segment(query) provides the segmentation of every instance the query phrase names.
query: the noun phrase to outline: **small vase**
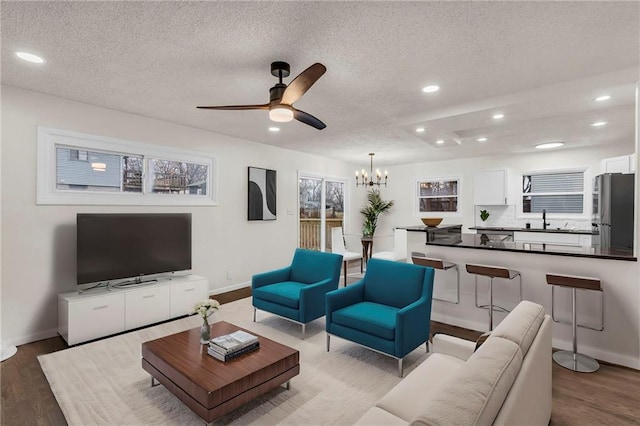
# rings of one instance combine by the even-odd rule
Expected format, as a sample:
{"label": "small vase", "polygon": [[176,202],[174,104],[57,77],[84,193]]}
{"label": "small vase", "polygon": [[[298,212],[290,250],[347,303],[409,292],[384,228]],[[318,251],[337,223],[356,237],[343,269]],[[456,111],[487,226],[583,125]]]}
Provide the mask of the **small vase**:
{"label": "small vase", "polygon": [[203,323],[200,330],[200,343],[204,345],[204,344],[208,344],[211,338],[211,334],[208,318],[204,318]]}

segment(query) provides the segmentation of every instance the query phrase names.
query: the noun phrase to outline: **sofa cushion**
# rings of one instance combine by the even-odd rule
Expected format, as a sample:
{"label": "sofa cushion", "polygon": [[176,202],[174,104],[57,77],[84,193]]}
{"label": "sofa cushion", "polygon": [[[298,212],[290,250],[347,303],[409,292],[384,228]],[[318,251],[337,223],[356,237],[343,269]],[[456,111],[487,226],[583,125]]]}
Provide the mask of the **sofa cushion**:
{"label": "sofa cushion", "polygon": [[402,419],[406,424],[422,412],[423,403],[434,396],[445,382],[459,369],[464,365],[465,361],[452,356],[437,353],[433,353],[393,388],[381,399],[375,405]]}
{"label": "sofa cushion", "polygon": [[288,281],[279,283],[272,284],[253,289],[252,294],[254,298],[262,299],[295,309],[299,309],[300,290],[306,286],[306,284],[292,281]]}
{"label": "sofa cushion", "polygon": [[376,303],[368,302],[360,302],[335,311],[332,315],[332,321],[337,324],[353,329],[357,330],[389,340],[394,340],[395,332],[397,308]]}
{"label": "sofa cushion", "polygon": [[544,309],[541,305],[528,301],[522,301],[516,306],[508,316],[508,320],[503,320],[493,331],[490,338],[495,337],[500,337],[510,340],[519,345],[522,352],[523,357],[525,357],[544,319],[545,313]]}
{"label": "sofa cushion", "polygon": [[433,397],[429,398],[421,407],[421,412],[412,420],[411,425],[443,426],[447,425],[491,425],[498,413],[519,371],[522,363],[522,354],[519,346],[510,340],[491,336],[469,359],[455,374],[440,387]]}

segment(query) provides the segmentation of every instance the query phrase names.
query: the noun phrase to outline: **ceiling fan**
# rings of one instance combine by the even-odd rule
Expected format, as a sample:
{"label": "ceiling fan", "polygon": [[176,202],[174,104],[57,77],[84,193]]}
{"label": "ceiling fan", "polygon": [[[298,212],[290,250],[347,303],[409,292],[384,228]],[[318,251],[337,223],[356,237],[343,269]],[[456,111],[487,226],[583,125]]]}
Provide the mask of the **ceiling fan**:
{"label": "ceiling fan", "polygon": [[254,105],[216,106],[198,106],[197,108],[203,109],[222,110],[268,110],[270,120],[278,122],[287,122],[294,119],[320,130],[326,127],[324,123],[310,114],[295,108],[291,105],[298,100],[326,71],[326,67],[320,63],[316,63],[310,66],[291,81],[289,85],[283,84],[282,79],[290,76],[290,65],[285,62],[278,61],[271,64],[271,74],[279,79],[279,82],[274,86],[270,88],[270,102],[266,104]]}

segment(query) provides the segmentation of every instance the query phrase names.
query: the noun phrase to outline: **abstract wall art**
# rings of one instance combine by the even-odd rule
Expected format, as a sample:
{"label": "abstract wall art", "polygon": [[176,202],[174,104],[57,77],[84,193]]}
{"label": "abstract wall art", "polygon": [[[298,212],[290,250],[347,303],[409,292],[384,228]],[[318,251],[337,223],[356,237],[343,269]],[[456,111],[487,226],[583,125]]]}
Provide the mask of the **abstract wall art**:
{"label": "abstract wall art", "polygon": [[276,171],[267,169],[252,167],[248,167],[248,221],[257,220],[276,220]]}

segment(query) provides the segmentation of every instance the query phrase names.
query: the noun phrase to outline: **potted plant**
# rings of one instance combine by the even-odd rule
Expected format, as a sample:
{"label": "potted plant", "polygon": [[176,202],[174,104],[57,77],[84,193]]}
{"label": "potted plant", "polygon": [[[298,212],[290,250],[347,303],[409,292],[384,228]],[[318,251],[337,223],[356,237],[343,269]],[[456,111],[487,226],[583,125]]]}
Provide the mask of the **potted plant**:
{"label": "potted plant", "polygon": [[364,216],[363,229],[363,237],[373,237],[377,225],[377,221],[380,214],[387,214],[394,204],[394,201],[386,201],[382,199],[379,189],[373,189],[369,191],[367,196],[368,200],[368,204],[359,211]]}

